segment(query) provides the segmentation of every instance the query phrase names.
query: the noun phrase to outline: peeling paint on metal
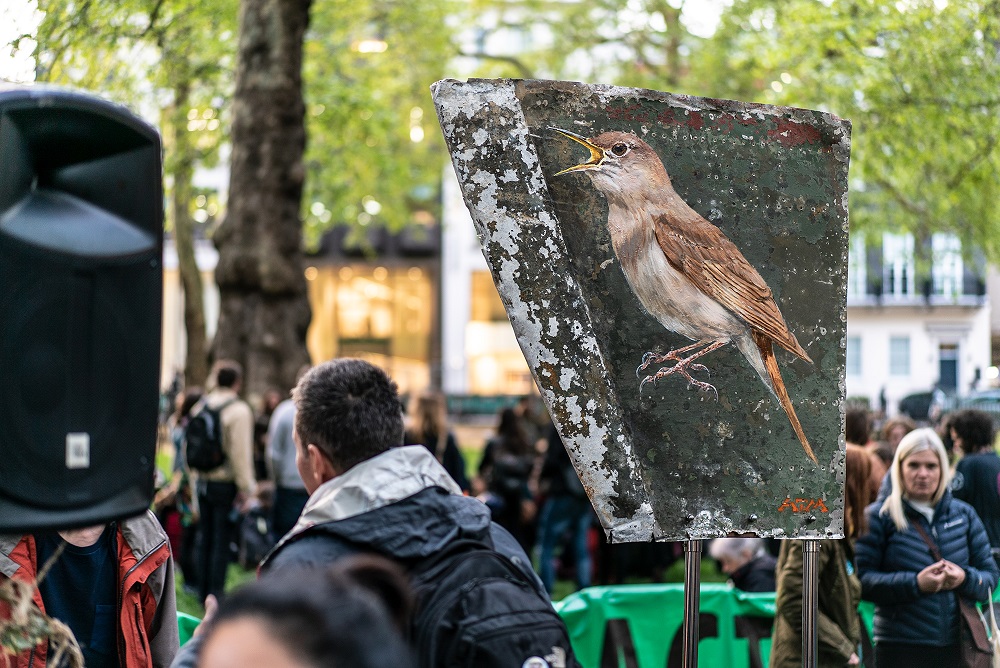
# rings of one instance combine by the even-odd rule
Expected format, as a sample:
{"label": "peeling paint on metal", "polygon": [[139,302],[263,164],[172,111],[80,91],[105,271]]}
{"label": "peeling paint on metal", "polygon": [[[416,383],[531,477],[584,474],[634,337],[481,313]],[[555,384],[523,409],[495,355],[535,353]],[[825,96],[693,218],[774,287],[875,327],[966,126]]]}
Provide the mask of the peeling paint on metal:
{"label": "peeling paint on metal", "polygon": [[[436,83],[432,88],[441,126],[487,259],[523,352],[601,522],[612,541],[700,538],[750,531],[773,536],[837,536],[842,529],[843,504],[834,492],[843,481],[843,435],[828,467],[801,472],[764,448],[748,453],[741,442],[750,428],[766,444],[789,433],[783,413],[769,395],[760,399],[760,390],[720,396],[715,420],[699,426],[686,414],[704,411],[702,400],[674,387],[636,397],[619,395],[619,383],[634,394],[628,360],[617,359],[597,332],[628,338],[643,322],[627,323],[625,333],[607,315],[608,309],[622,310],[615,292],[595,291],[591,283],[622,284],[621,270],[605,237],[595,241],[577,221],[567,228],[562,216],[591,221],[595,202],[553,201],[539,149],[556,151],[530,131],[554,123],[590,135],[609,129],[630,129],[648,140],[672,145],[686,141],[703,156],[704,178],[719,182],[723,158],[702,128],[729,122],[737,150],[759,152],[748,163],[754,174],[770,159],[778,172],[794,161],[814,155],[820,143],[830,156],[824,172],[808,173],[804,187],[823,188],[825,179],[845,178],[850,146],[848,123],[824,113],[598,85],[504,80]],[[790,295],[772,285],[781,309],[805,300],[791,287],[795,281],[808,281],[815,271],[786,261],[797,235],[823,244],[842,265],[822,278],[828,293],[842,302],[846,296],[846,245],[847,207],[846,187],[834,186],[837,197],[813,204],[799,192],[774,182],[752,183],[733,209],[733,186],[690,203],[716,224],[726,225],[751,211],[763,217],[799,217],[806,225],[792,236],[785,227],[776,232],[774,249],[754,245],[758,263],[786,267],[782,281]],[[795,333],[817,361],[818,370],[785,367],[792,379],[819,373],[837,380],[823,392],[813,389],[796,399],[805,423],[831,425],[831,415],[842,419],[844,390],[842,370],[845,329],[842,312],[815,326],[805,321]],[[810,526],[797,517],[777,516],[771,498],[806,493],[806,480],[812,493],[830,494],[829,515]],[[691,428],[689,434],[637,423],[672,416]],[[589,249],[584,270],[570,248],[581,243]],[[751,424],[725,419],[726,411],[741,413]],[[835,338],[833,358],[822,356]]]}

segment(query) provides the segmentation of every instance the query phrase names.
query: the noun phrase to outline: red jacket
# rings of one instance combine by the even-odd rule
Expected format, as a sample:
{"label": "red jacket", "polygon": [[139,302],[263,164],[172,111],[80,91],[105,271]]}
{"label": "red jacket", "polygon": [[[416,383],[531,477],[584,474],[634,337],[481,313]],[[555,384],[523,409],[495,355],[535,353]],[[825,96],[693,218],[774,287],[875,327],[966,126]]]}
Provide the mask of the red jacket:
{"label": "red jacket", "polygon": [[[167,668],[179,648],[172,558],[166,535],[153,514],[148,511],[142,515],[117,523],[118,576],[119,588],[118,642],[119,662],[123,668]],[[0,536],[0,583],[9,578],[33,581],[39,568],[34,537],[29,534],[22,536]],[[32,650],[23,652],[11,659],[10,668],[43,668],[46,664],[47,642],[43,640]],[[0,601],[0,619],[10,619],[10,607]],[[37,588],[32,596],[35,604],[44,613],[44,605]]]}

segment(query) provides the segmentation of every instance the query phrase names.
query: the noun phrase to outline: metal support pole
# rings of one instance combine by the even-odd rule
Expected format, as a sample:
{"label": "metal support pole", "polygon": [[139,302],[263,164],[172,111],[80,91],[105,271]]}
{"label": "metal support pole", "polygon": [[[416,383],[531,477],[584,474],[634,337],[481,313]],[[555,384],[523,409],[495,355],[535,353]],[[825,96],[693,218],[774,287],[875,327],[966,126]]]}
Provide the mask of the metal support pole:
{"label": "metal support pole", "polygon": [[697,668],[698,664],[699,623],[700,605],[700,575],[702,540],[687,540],[684,545],[685,561],[683,641],[683,668]]}
{"label": "metal support pole", "polygon": [[816,539],[803,539],[803,578],[802,623],[802,656],[804,668],[813,668],[817,667],[818,651],[817,623],[818,619],[818,558],[820,547],[820,541]]}

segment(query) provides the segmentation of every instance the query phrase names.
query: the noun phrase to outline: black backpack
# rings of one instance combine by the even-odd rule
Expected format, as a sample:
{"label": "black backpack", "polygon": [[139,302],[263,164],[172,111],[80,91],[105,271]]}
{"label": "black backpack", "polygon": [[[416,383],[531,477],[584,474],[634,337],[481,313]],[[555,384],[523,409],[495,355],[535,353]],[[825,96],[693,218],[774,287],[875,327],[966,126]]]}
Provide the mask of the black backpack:
{"label": "black backpack", "polygon": [[212,471],[222,465],[226,459],[226,455],[223,449],[221,415],[222,410],[237,400],[231,399],[215,408],[210,408],[207,404],[203,404],[200,410],[190,417],[184,431],[185,437],[185,455],[188,467],[197,471],[206,472]]}
{"label": "black backpack", "polygon": [[515,562],[481,541],[456,540],[441,552],[419,562],[409,570],[417,605],[410,629],[412,643],[421,668],[575,668],[579,665],[573,654],[565,625],[548,600]]}

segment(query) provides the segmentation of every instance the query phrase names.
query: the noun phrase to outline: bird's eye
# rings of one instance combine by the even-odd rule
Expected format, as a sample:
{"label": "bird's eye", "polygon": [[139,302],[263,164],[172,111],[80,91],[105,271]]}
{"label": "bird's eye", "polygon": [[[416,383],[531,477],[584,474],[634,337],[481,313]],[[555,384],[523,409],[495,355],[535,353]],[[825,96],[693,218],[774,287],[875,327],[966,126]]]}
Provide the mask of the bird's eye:
{"label": "bird's eye", "polygon": [[615,143],[611,148],[611,152],[614,156],[618,157],[622,157],[627,153],[629,149],[628,145],[623,142]]}

